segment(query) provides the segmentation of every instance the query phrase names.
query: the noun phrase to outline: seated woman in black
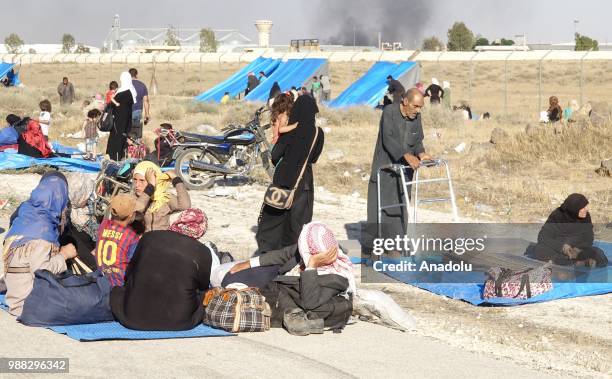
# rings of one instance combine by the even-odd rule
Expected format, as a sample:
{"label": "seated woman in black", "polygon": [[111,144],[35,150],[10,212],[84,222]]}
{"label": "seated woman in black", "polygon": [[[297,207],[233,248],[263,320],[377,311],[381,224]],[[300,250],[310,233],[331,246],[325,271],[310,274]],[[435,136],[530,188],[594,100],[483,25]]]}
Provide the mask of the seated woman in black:
{"label": "seated woman in black", "polygon": [[607,267],[608,261],[603,251],[593,246],[594,238],[593,226],[590,215],[587,209],[588,201],[584,195],[575,193],[567,198],[561,206],[553,211],[542,228],[538,236],[538,242],[530,255],[536,259],[560,265],[583,265],[593,267]]}
{"label": "seated woman in black", "polygon": [[172,231],[161,230],[145,233],[139,243],[126,271],[124,287],[113,287],[110,298],[111,308],[115,319],[127,328],[139,330],[189,330],[201,323],[204,310],[202,305],[203,293],[209,288],[212,258],[209,248],[195,239]]}

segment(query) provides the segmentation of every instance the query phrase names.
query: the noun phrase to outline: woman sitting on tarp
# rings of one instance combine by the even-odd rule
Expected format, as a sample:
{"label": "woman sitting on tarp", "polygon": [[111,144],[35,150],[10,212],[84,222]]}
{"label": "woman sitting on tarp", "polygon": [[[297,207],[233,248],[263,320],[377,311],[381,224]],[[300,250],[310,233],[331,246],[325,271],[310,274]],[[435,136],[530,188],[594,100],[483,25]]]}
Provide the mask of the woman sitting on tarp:
{"label": "woman sitting on tarp", "polygon": [[561,206],[553,211],[542,228],[538,236],[538,244],[527,254],[536,259],[560,265],[572,265],[596,267],[605,267],[609,262],[602,250],[593,246],[594,238],[593,225],[587,207],[589,202],[583,194],[574,193],[567,197]]}
{"label": "woman sitting on tarp", "polygon": [[[191,202],[186,186],[173,170],[163,173],[158,165],[149,161],[142,161],[135,168],[133,173],[135,193],[137,197],[137,212],[143,215],[142,221],[144,224],[144,232],[148,232],[154,230],[167,230],[170,225],[170,215],[190,208]],[[171,184],[176,189],[176,195],[169,192]]]}
{"label": "woman sitting on tarp", "polygon": [[39,123],[35,120],[26,118],[20,122],[25,123],[25,129],[18,138],[18,153],[35,158],[47,158],[52,156],[53,152],[45,138]]}
{"label": "woman sitting on tarp", "polygon": [[110,302],[114,318],[127,328],[139,330],[189,330],[201,323],[204,313],[202,304],[204,292],[209,289],[211,270],[214,261],[218,266],[219,260],[211,249],[197,240],[205,234],[207,227],[207,217],[200,209],[189,209],[166,231],[154,231],[143,235],[127,268],[124,285],[114,287],[111,292]]}
{"label": "woman sitting on tarp", "polygon": [[32,192],[29,199],[20,205],[5,237],[3,257],[6,289],[6,302],[10,313],[16,316],[21,315],[24,302],[33,288],[34,274],[36,270],[47,270],[55,274],[63,273],[67,268],[65,261],[76,256],[75,246],[71,244],[60,246],[60,236],[67,222],[68,206],[69,199],[67,182],[64,176],[56,171],[43,176],[38,185]]}
{"label": "woman sitting on tarp", "polygon": [[19,133],[14,126],[16,124],[21,120],[19,116],[13,114],[9,114],[6,119],[8,125],[4,128],[0,130],[0,152],[10,148],[17,149],[18,147],[17,142],[18,144]]}

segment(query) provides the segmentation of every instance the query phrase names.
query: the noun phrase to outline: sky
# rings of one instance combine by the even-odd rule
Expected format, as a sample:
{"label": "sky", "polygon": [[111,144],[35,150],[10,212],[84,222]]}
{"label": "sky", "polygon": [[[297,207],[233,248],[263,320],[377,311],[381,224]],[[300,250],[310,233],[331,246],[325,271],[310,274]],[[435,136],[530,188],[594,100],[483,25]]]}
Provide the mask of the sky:
{"label": "sky", "polygon": [[26,43],[60,43],[62,34],[71,33],[78,42],[100,47],[110,28],[115,14],[120,14],[122,28],[147,28],[171,26],[178,28],[190,28],[237,29],[256,43],[256,30],[253,23],[255,19],[267,19],[274,22],[271,38],[272,44],[288,44],[291,39],[311,38],[352,44],[353,32],[365,42],[376,41],[378,32],[382,32],[382,41],[399,40],[409,48],[419,45],[424,37],[435,35],[444,41],[449,27],[456,21],[463,21],[474,32],[490,39],[503,38],[515,39],[514,35],[526,33],[528,43],[543,42],[569,42],[573,40],[574,20],[578,20],[577,31],[604,43],[612,40],[609,16],[612,12],[612,2],[604,0],[583,0],[578,2],[565,0],[428,0],[272,0],[245,1],[235,0],[212,1],[208,0],[161,1],[157,0],[116,0],[94,1],[56,0],[48,1],[21,0],[9,2],[11,17],[4,17],[0,27],[0,38],[16,32]]}

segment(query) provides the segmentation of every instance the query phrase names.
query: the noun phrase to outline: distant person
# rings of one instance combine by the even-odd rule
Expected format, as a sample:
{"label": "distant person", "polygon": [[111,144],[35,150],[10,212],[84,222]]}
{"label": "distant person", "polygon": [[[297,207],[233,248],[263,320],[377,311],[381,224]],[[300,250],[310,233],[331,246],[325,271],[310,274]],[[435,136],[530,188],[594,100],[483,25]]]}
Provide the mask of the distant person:
{"label": "distant person", "polygon": [[451,86],[449,81],[443,81],[443,92],[444,94],[442,98],[442,101],[445,109],[451,109],[452,100],[451,97]]}
{"label": "distant person", "polygon": [[18,143],[19,133],[14,126],[21,120],[20,117],[14,114],[10,114],[6,117],[7,127],[0,129],[0,152],[7,148],[16,148]]}
{"label": "distant person", "polygon": [[230,100],[230,94],[229,92],[225,92],[223,96],[220,101],[221,104],[227,104]]}
{"label": "distant person", "polygon": [[299,93],[298,89],[294,86],[292,86],[289,92],[292,94],[294,102],[295,101],[296,101],[300,94]]}
{"label": "distant person", "polygon": [[548,121],[549,123],[553,123],[558,122],[561,120],[563,113],[557,97],[552,95],[549,99],[549,107],[547,111]]}
{"label": "distant person", "polygon": [[571,122],[572,118],[572,115],[579,110],[579,106],[577,100],[574,99],[569,102],[567,107],[563,110],[563,120],[566,122]]}
{"label": "distant person", "polygon": [[132,67],[129,71],[132,78],[132,85],[136,92],[136,99],[132,109],[132,126],[130,132],[131,138],[138,140],[142,139],[143,127],[142,123],[143,109],[144,111],[144,125],[148,124],[150,117],[150,106],[148,94],[148,90],[145,84],[138,79],[138,70]]}
{"label": "distant person", "polygon": [[271,108],[277,96],[281,94],[282,92],[280,87],[277,81],[275,81],[272,86],[269,93],[267,104],[268,108]]}
{"label": "distant person", "polygon": [[393,78],[394,77],[390,75],[388,76],[387,77],[387,81],[388,87],[387,92],[391,95],[393,104],[397,104],[401,102],[402,96],[405,92],[405,89],[403,85],[397,80]]}
{"label": "distant person", "polygon": [[245,92],[245,97],[259,85],[259,81],[253,72],[249,72],[249,73],[247,77],[247,86]]}
{"label": "distant person", "polygon": [[313,76],[310,91],[311,94],[317,103],[320,102],[322,90],[322,87],[317,76]]}
{"label": "distant person", "polygon": [[118,83],[115,81],[111,81],[109,84],[109,88],[106,93],[105,96],[105,103],[106,105],[110,104],[118,88]]}
{"label": "distant person", "polygon": [[[410,166],[405,171],[406,181],[411,181],[415,170],[421,165],[421,161],[432,159],[425,151],[423,144],[424,136],[420,113],[424,105],[424,96],[414,87],[403,95],[401,102],[392,104],[384,108],[380,123],[380,127],[374,153],[368,189],[367,208],[367,221],[370,229],[364,242],[367,246],[371,247],[372,240],[377,237],[378,214],[377,179],[379,168],[393,164],[400,164]],[[404,208],[399,207],[383,210],[381,222],[382,226],[382,235],[378,236],[382,238],[393,238],[405,235],[408,218]],[[382,171],[380,175],[380,194],[383,204],[398,204],[404,202],[399,175],[390,171]]]}
{"label": "distant person", "polygon": [[60,97],[60,105],[69,105],[73,103],[75,99],[75,92],[73,84],[69,81],[67,77],[63,77],[62,82],[58,86],[57,91]]}
{"label": "distant person", "polygon": [[40,102],[39,105],[40,111],[38,121],[40,125],[43,134],[48,142],[48,137],[51,124],[51,114],[52,108],[51,104],[49,100],[45,99]]}
{"label": "distant person", "polygon": [[25,126],[25,130],[18,136],[18,153],[20,154],[29,156],[35,158],[47,158],[52,156],[53,152],[47,140],[42,132],[39,122],[36,120],[26,118],[21,121]]}
{"label": "distant person", "polygon": [[594,246],[594,234],[592,221],[587,207],[589,203],[586,197],[582,194],[574,193],[567,197],[561,206],[552,212],[543,226],[538,236],[538,242],[528,255],[532,255],[535,259],[560,265],[573,265],[593,267],[606,267],[609,261],[602,250]]}
{"label": "distant person", "polygon": [[83,131],[83,136],[85,140],[85,159],[95,161],[97,154],[98,130],[98,125],[101,113],[98,109],[90,109],[87,114],[87,119],[83,123],[82,129]]}
{"label": "distant person", "polygon": [[138,236],[130,225],[134,220],[135,216],[136,200],[134,196],[130,194],[118,194],[112,198],[109,206],[110,210],[110,219],[104,219],[99,227],[97,238],[97,244],[95,252],[98,269],[108,280],[112,286],[122,286],[124,283],[125,275],[128,265],[134,254],[139,240]]}
{"label": "distant person", "polygon": [[415,88],[424,96],[425,96],[425,88],[423,84],[424,83],[419,82],[415,84]]}
{"label": "distant person", "polygon": [[331,99],[331,88],[330,77],[327,75],[320,75],[319,80],[321,84],[322,90],[322,96],[321,100],[324,101],[330,101]]}
{"label": "distant person", "polygon": [[258,80],[261,82],[262,81],[266,79],[267,79],[267,77],[264,71],[260,71],[259,74]]}
{"label": "distant person", "polygon": [[425,97],[429,97],[430,99],[430,104],[440,104],[441,100],[444,96],[444,91],[436,78],[432,78],[432,82],[429,87],[425,90]]}
{"label": "distant person", "polygon": [[123,160],[128,143],[127,142],[128,134],[130,131],[132,120],[133,106],[136,102],[137,93],[132,83],[132,77],[129,72],[123,72],[120,77],[120,85],[114,97],[112,106],[114,119],[114,125],[111,131],[108,139],[106,152],[112,160],[117,161]]}

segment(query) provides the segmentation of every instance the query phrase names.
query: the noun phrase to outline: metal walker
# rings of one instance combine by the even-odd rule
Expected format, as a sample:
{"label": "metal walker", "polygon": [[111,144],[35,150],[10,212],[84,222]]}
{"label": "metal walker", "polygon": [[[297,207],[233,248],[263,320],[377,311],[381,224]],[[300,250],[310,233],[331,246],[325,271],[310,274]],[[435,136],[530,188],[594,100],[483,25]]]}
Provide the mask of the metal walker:
{"label": "metal walker", "polygon": [[[381,237],[382,217],[382,211],[386,209],[404,207],[408,218],[407,224],[414,224],[418,222],[418,204],[450,201],[451,205],[453,218],[456,223],[459,219],[452,182],[449,166],[447,161],[442,159],[436,159],[432,160],[422,161],[419,169],[416,169],[412,181],[407,182],[406,177],[405,170],[411,167],[399,164],[393,164],[381,167],[377,172],[377,198],[378,210],[377,215],[378,237]],[[380,179],[382,170],[395,172],[400,175],[403,190],[404,202],[397,204],[382,205]],[[449,197],[441,198],[419,199],[419,184],[433,183],[436,182],[448,182]],[[446,177],[419,180],[419,176],[420,168],[424,167],[441,167],[445,167]],[[414,184],[414,196],[412,206],[410,202],[409,191]]]}

